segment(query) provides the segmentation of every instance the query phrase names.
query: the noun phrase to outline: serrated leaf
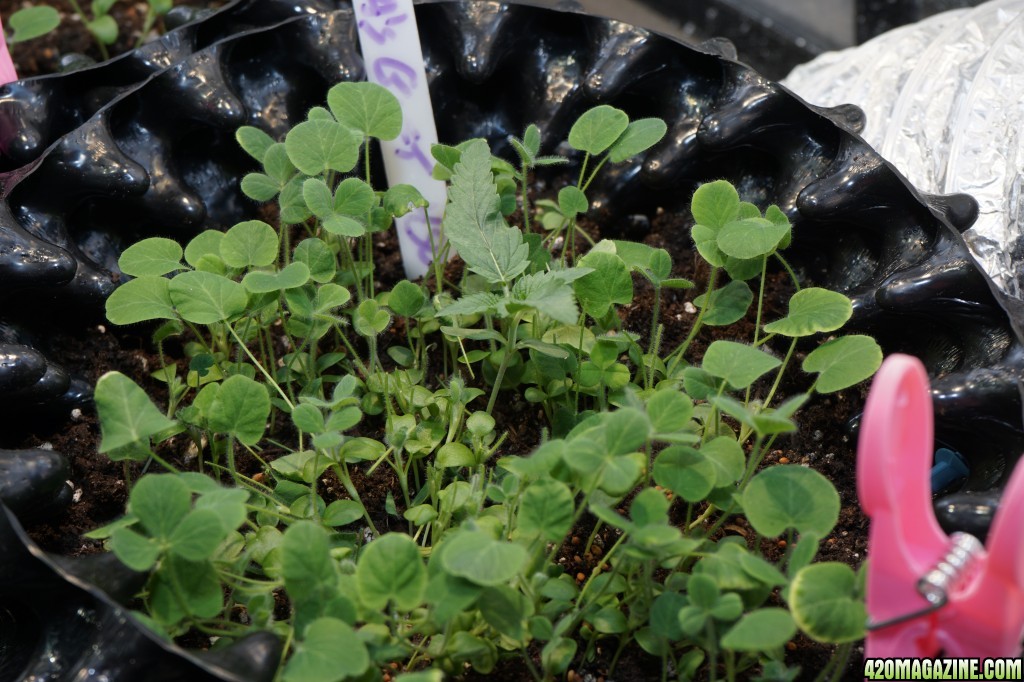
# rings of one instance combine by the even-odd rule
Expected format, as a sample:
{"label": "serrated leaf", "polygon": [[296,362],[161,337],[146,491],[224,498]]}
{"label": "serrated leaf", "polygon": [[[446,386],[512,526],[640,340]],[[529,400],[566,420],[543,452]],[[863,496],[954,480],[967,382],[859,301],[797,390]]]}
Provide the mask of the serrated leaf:
{"label": "serrated leaf", "polygon": [[449,203],[445,214],[443,226],[447,238],[457,250],[470,269],[493,283],[508,283],[529,266],[529,250],[520,230],[508,226],[500,212],[500,202],[491,170],[491,153],[484,140],[472,140],[462,153],[460,161],[456,165],[449,192]]}
{"label": "serrated leaf", "polygon": [[632,278],[625,263],[615,254],[599,252],[592,252],[580,260],[580,264],[594,270],[573,283],[573,289],[584,310],[595,319],[603,318],[614,304],[625,305],[633,300],[633,289]]}

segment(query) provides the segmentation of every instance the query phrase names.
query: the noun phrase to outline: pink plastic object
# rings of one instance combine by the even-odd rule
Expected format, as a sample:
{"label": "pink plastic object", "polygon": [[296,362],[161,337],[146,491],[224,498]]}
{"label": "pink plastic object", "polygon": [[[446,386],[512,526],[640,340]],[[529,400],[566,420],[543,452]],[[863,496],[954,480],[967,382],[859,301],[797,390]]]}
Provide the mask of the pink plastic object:
{"label": "pink plastic object", "polygon": [[994,657],[1019,655],[1024,624],[1024,468],[1019,461],[1006,487],[984,549],[979,544],[968,569],[959,581],[952,581],[945,605],[925,614],[919,614],[930,605],[918,589],[919,582],[951,555],[951,538],[940,529],[933,512],[929,475],[933,454],[933,415],[927,375],[919,359],[904,355],[892,355],[884,363],[873,381],[862,423],[858,454],[858,493],[862,507],[871,520],[868,546],[867,607],[872,623],[896,621],[867,633],[865,657],[930,657],[942,652],[949,657]]}
{"label": "pink plastic object", "polygon": [[0,21],[0,86],[17,80],[18,78],[6,41],[2,23]]}

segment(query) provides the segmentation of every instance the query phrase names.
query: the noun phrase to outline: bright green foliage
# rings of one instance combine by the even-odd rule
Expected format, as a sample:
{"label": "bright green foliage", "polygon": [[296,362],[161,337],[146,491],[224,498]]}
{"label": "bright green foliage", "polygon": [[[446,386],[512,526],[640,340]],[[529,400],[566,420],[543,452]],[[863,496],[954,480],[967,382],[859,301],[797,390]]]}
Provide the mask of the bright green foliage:
{"label": "bright green foliage", "polygon": [[629,118],[625,112],[607,105],[600,105],[584,113],[570,129],[569,138],[569,143],[573,148],[594,155],[602,153],[612,146],[627,129],[629,124]]}
{"label": "bright green foliage", "polygon": [[327,99],[331,112],[339,122],[367,137],[373,137],[383,140],[392,140],[398,136],[402,128],[402,111],[398,100],[390,91],[367,82],[343,82],[332,87],[327,94]]}
{"label": "bright green foliage", "polygon": [[802,630],[817,641],[832,643],[854,642],[864,637],[867,615],[857,577],[849,566],[834,561],[806,566],[797,573],[790,586],[788,600],[791,606],[794,620]]}
{"label": "bright green foliage", "polygon": [[141,445],[148,448],[150,438],[172,427],[174,423],[159,412],[142,389],[120,372],[107,372],[97,383],[94,398],[101,423],[102,440],[98,450],[111,456],[114,452],[128,446]]}
{"label": "bright green foliage", "polygon": [[852,314],[852,305],[849,299],[841,294],[820,288],[807,288],[798,292],[791,298],[789,313],[786,317],[765,326],[765,332],[794,337],[809,336],[819,332],[829,332],[837,330],[847,322]]}
{"label": "bright green foliage", "polygon": [[[398,677],[409,682],[496,671],[502,658],[538,651],[538,679],[559,678],[617,640],[671,662],[679,678],[697,678],[713,669],[741,679],[759,665],[764,677],[786,677],[783,646],[798,630],[825,641],[849,641],[861,594],[845,574],[835,607],[812,569],[819,545],[835,524],[839,498],[824,478],[803,467],[759,467],[778,435],[795,429],[799,408],[818,393],[851,385],[873,373],[881,354],[867,337],[839,337],[806,354],[808,392],[775,397],[799,340],[838,330],[851,314],[848,298],[795,282],[788,315],[779,321],[756,295],[767,272],[792,271],[781,252],[792,239],[788,218],[775,206],[762,211],[723,180],[699,187],[692,201],[693,237],[712,274],[691,297],[668,250],[608,238],[588,247],[577,221],[591,206],[587,188],[604,166],[638,155],[663,139],[667,126],[602,104],[584,114],[569,133],[574,159],[544,155],[537,125],[508,140],[513,158],[495,158],[484,140],[434,146],[435,176],[451,182],[442,231],[431,246],[439,261],[429,277],[381,290],[373,250],[396,216],[420,219],[428,203],[414,187],[372,185],[369,138],[393,139],[402,129],[396,98],[374,84],[342,83],[281,140],[244,126],[235,139],[260,166],[242,180],[242,192],[280,215],[279,226],[250,220],[223,232],[201,232],[184,247],[165,239],[147,239],[125,251],[120,266],[129,279],[107,301],[108,318],[117,324],[167,320],[153,335],[163,362],[149,371],[168,398],[159,409],[124,375],[106,375],[95,390],[105,451],[114,459],[144,462],[148,471],[131,490],[127,516],[95,532],[127,566],[152,573],[139,599],[149,624],[171,637],[195,628],[231,640],[254,628],[278,633],[290,646],[278,676],[283,680],[361,680],[390,667],[432,667]],[[534,203],[529,189],[538,169],[572,161],[574,184]],[[745,318],[757,324],[751,338],[713,341],[699,358],[687,353],[705,325],[727,326]],[[671,349],[662,309],[691,301],[701,310],[686,322],[677,313],[669,325],[690,324],[688,340]],[[557,561],[582,523],[596,532],[572,550],[595,560],[590,572]],[[509,445],[527,420],[546,433],[533,453]],[[786,533],[788,553],[772,563],[760,555],[764,539]],[[753,535],[713,540],[736,515],[745,515]],[[635,324],[635,291],[654,297],[649,324]],[[453,248],[466,263],[462,274],[441,266]],[[366,496],[367,483],[387,494]],[[522,230],[506,220],[521,214]]]}
{"label": "bright green foliage", "polygon": [[48,6],[34,6],[21,9],[11,14],[6,21],[8,27],[12,29],[13,33],[6,41],[11,44],[22,42],[44,35],[57,28],[60,22],[60,16],[56,9]]}
{"label": "bright green foliage", "polygon": [[823,393],[838,391],[861,382],[873,375],[881,365],[883,355],[880,348],[873,338],[861,335],[852,335],[831,340],[808,354],[803,363],[804,371],[820,375],[815,384],[816,390]]}
{"label": "bright green foliage", "polygon": [[490,153],[484,141],[473,141],[463,152],[459,161],[455,166],[443,228],[448,239],[457,250],[469,269],[493,283],[507,284],[529,266],[527,246],[520,231],[507,225],[500,214],[498,194],[490,168]]}
{"label": "bright green foliage", "polygon": [[743,505],[751,524],[758,532],[767,537],[778,536],[788,529],[814,533],[819,537],[824,537],[831,531],[837,521],[840,505],[839,497],[834,488],[824,476],[811,469],[793,465],[768,468],[753,478],[743,494]]}

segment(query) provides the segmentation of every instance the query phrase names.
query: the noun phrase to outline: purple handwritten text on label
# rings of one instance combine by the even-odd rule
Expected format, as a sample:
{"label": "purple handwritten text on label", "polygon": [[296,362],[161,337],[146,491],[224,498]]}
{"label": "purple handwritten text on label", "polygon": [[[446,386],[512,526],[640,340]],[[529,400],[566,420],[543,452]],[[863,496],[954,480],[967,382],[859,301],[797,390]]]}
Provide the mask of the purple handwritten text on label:
{"label": "purple handwritten text on label", "polygon": [[361,4],[361,9],[364,13],[368,9],[376,16],[381,16],[389,14],[398,9],[398,4],[393,0],[369,0]]}
{"label": "purple handwritten text on label", "polygon": [[[414,212],[406,216],[405,234],[416,247],[417,256],[422,264],[429,265],[433,260],[433,254],[430,237],[426,229],[426,221],[422,212]],[[431,230],[434,236],[433,245],[438,249],[442,246],[439,242],[441,218],[430,216]]]}
{"label": "purple handwritten text on label", "polygon": [[401,23],[407,19],[407,15],[403,14],[386,19],[384,29],[380,30],[365,20],[359,22],[359,26],[364,32],[366,36],[379,45],[384,45],[390,40],[397,38],[396,32],[390,27]]}
{"label": "purple handwritten text on label", "polygon": [[378,83],[386,87],[393,87],[406,96],[411,94],[416,85],[416,70],[404,62],[390,57],[381,57],[374,61],[373,68]]}
{"label": "purple handwritten text on label", "polygon": [[395,153],[399,158],[407,160],[415,159],[428,174],[432,173],[434,165],[421,148],[421,136],[418,131],[414,130],[408,133],[403,133],[400,138],[403,148],[396,148]]}

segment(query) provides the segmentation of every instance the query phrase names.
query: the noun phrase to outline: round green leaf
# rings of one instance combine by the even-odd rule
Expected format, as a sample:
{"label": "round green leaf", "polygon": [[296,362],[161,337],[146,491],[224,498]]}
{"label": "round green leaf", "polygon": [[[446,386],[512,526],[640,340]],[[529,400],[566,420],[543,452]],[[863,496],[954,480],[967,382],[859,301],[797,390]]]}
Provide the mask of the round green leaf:
{"label": "round green leaf", "polygon": [[199,234],[191,240],[186,246],[184,252],[184,256],[187,263],[193,267],[197,267],[201,259],[206,256],[215,256],[220,260],[220,244],[224,237],[224,233],[216,230],[208,230]]}
{"label": "round green leaf", "polygon": [[189,513],[173,530],[169,538],[171,552],[191,561],[199,561],[211,558],[225,537],[226,533],[217,513],[211,509],[196,509]]}
{"label": "round green leaf", "polygon": [[852,335],[834,339],[823,344],[807,355],[802,366],[805,372],[819,374],[814,387],[820,393],[834,392],[857,384],[872,376],[880,366],[883,358],[882,350],[875,340],[868,336]]}
{"label": "round green leaf", "polygon": [[94,400],[99,418],[102,438],[99,448],[100,453],[106,453],[119,448],[141,442],[148,446],[150,437],[173,427],[175,423],[164,415],[152,402],[143,390],[126,376],[118,372],[108,372],[98,380],[94,393]]}
{"label": "round green leaf", "polygon": [[150,538],[145,537],[131,529],[122,527],[115,530],[110,537],[110,550],[114,552],[118,559],[127,566],[136,571],[148,571],[155,563],[160,554],[160,545]]}
{"label": "round green leaf", "polygon": [[346,172],[352,170],[358,159],[359,148],[361,141],[360,137],[349,128],[339,123],[322,120],[307,120],[294,127],[286,136],[285,145],[289,160],[304,174],[314,176],[327,173],[331,171]]}
{"label": "round green leaf", "polygon": [[388,297],[387,306],[397,314],[403,317],[412,318],[419,312],[426,300],[426,296],[420,287],[407,280],[402,280],[395,285]]}
{"label": "round green leaf", "polygon": [[474,466],[478,463],[477,458],[469,448],[462,443],[452,442],[444,445],[438,450],[435,461],[435,465],[442,468],[455,468],[467,466]]}
{"label": "round green leaf", "polygon": [[301,404],[292,409],[291,418],[296,427],[303,432],[314,434],[323,432],[325,429],[325,420],[322,411],[316,406],[309,404]]}
{"label": "round green leaf", "polygon": [[359,557],[356,570],[356,580],[359,590],[359,599],[371,609],[384,609],[390,601],[399,611],[410,611],[420,605],[423,600],[427,582],[427,573],[417,545],[408,535],[395,532],[384,535],[368,544]]}
{"label": "round green leaf", "polygon": [[392,93],[382,86],[368,82],[343,82],[332,87],[328,92],[327,101],[331,111],[340,123],[360,132],[364,136],[387,140],[395,139],[400,133],[402,128],[402,113],[399,101]]}
{"label": "round green leaf", "polygon": [[732,281],[709,294],[702,294],[694,299],[694,305],[702,308],[707,305],[708,309],[701,322],[713,326],[720,326],[732,324],[743,318],[746,314],[754,298],[753,292],[744,281]]}
{"label": "round green leaf", "polygon": [[[695,192],[691,202],[691,212],[697,224],[710,229],[712,238],[716,237],[719,230],[738,216],[740,208],[740,199],[736,190],[727,180],[719,180],[709,183],[702,184]],[[694,239],[697,240],[697,236],[694,232]]]}
{"label": "round green leaf", "polygon": [[778,367],[782,362],[765,352],[751,346],[729,341],[719,340],[713,342],[708,348],[703,359],[702,368],[712,375],[726,380],[733,389],[742,389],[749,386],[762,375]]}
{"label": "round green leaf", "polygon": [[567,218],[574,218],[577,214],[586,213],[589,209],[589,201],[583,192],[576,187],[571,185],[563,188],[559,191],[558,198],[558,204],[561,211]]}
{"label": "round green leaf", "polygon": [[[170,538],[178,526],[191,510],[191,494],[186,484],[172,474],[152,474],[144,476],[137,481],[130,494],[128,508],[130,512],[137,517],[153,538],[160,539]],[[220,528],[219,522],[215,528]]]}
{"label": "round green leaf", "polygon": [[347,500],[337,500],[328,505],[324,512],[322,520],[324,524],[334,527],[344,526],[364,517],[363,506],[357,501]]}
{"label": "round green leaf", "polygon": [[573,282],[573,289],[584,311],[595,318],[601,318],[606,315],[611,307],[616,304],[624,305],[633,301],[633,285],[630,273],[624,262],[615,254],[603,252],[591,252],[581,260],[581,264],[594,270]]}
{"label": "round green leaf", "polygon": [[268,176],[262,173],[248,173],[242,178],[241,185],[241,189],[244,194],[256,201],[264,202],[273,199],[282,189],[281,185]]}
{"label": "round green leaf", "polygon": [[132,245],[125,250],[118,259],[118,265],[122,272],[133,277],[152,276],[161,276],[182,268],[181,260],[183,253],[182,247],[174,240],[163,238],[147,238]]}
{"label": "round green leaf", "polygon": [[819,642],[834,643],[852,642],[864,638],[867,615],[863,600],[857,593],[857,577],[849,566],[836,562],[824,562],[807,566],[798,571],[790,586],[788,599],[796,624],[809,636]]}
{"label": "round green leaf", "polygon": [[267,152],[271,146],[275,144],[274,139],[261,129],[251,126],[243,126],[238,128],[235,135],[236,140],[243,149],[258,162],[262,163]]}
{"label": "round green leaf", "polygon": [[766,332],[792,337],[808,336],[817,333],[837,330],[847,322],[852,314],[852,305],[849,298],[840,293],[820,288],[805,288],[795,294],[790,300],[788,316],[764,326]]}
{"label": "round green leaf", "polygon": [[647,118],[630,122],[624,133],[618,138],[609,150],[609,158],[614,164],[625,160],[648,149],[661,140],[667,131],[667,125],[663,120],[656,118]]}
{"label": "round green leaf", "polygon": [[97,40],[105,45],[112,45],[117,41],[118,33],[118,26],[114,18],[108,15],[104,15],[86,23],[87,28]]}
{"label": "round green leaf", "polygon": [[279,244],[277,232],[268,224],[259,220],[252,220],[236,224],[226,232],[220,243],[220,257],[231,267],[267,266],[277,261]]}
{"label": "round green leaf", "polygon": [[349,216],[363,217],[376,205],[377,201],[374,191],[366,182],[357,178],[347,178],[340,183],[335,191],[334,200],[334,212]]}
{"label": "round green leaf", "polygon": [[775,537],[792,528],[799,532],[810,532],[824,538],[832,529],[837,521],[840,507],[840,498],[834,487],[823,475],[809,468],[793,465],[780,465],[763,470],[751,480],[743,494],[743,507],[751,524],[757,532],[766,537]]}
{"label": "round green leaf", "polygon": [[781,647],[796,634],[797,629],[792,617],[784,608],[761,608],[746,614],[722,637],[721,645],[724,649],[734,651],[767,652]]}
{"label": "round green leaf", "polygon": [[717,236],[717,243],[720,250],[728,256],[741,259],[749,259],[766,255],[772,253],[777,247],[780,242],[789,232],[788,226],[784,226],[774,223],[762,218],[747,218],[729,222],[720,229]]}
{"label": "round green leaf", "polygon": [[520,508],[518,530],[528,537],[541,536],[548,541],[561,541],[571,528],[575,509],[573,497],[568,487],[562,483],[549,478],[531,484],[524,493]]}
{"label": "round green leaf", "polygon": [[508,542],[494,539],[487,531],[462,531],[444,545],[441,561],[448,573],[464,578],[478,585],[491,586],[507,583],[519,572],[528,557],[527,552],[522,546]]}
{"label": "round green leaf", "polygon": [[657,483],[671,490],[689,502],[696,502],[704,499],[716,484],[716,466],[698,450],[684,446],[672,446],[662,451],[655,461],[653,471],[654,478]]}
{"label": "round green leaf", "polygon": [[742,448],[736,440],[728,436],[720,436],[703,444],[700,449],[705,458],[712,463],[716,471],[715,480],[715,487],[721,487],[737,481],[743,475],[746,464],[746,459]]}
{"label": "round green leaf", "polygon": [[21,9],[11,14],[7,21],[8,26],[13,30],[13,35],[6,41],[12,44],[29,40],[43,35],[55,29],[60,23],[60,16],[56,9],[43,5],[38,5]]}
{"label": "round green leaf", "polygon": [[593,155],[599,154],[609,148],[627,128],[629,123],[628,115],[623,111],[608,105],[600,105],[585,112],[574,124],[570,130],[568,142],[575,149],[587,152]]}
{"label": "round green leaf", "polygon": [[308,625],[301,641],[297,644],[295,652],[286,665],[282,677],[283,682],[337,682],[358,677],[368,669],[371,661],[365,643],[351,627],[341,620],[329,617],[315,619]]}
{"label": "round green leaf", "polygon": [[214,432],[232,435],[245,445],[254,445],[262,438],[270,412],[271,403],[266,389],[259,383],[243,375],[234,375],[224,381],[209,411],[208,419],[210,428]]}
{"label": "round green leaf", "polygon": [[654,433],[672,433],[684,429],[689,422],[693,412],[693,401],[685,394],[676,390],[658,390],[649,398],[647,405],[647,413]]}
{"label": "round green leaf", "polygon": [[305,285],[310,279],[309,268],[302,262],[293,262],[277,273],[261,271],[249,272],[243,279],[242,284],[250,293],[265,293],[296,288]]}
{"label": "round green leaf", "polygon": [[303,197],[307,206],[312,213],[318,217],[323,218],[333,213],[333,196],[330,189],[324,180],[318,177],[316,178],[309,178],[304,181],[302,187]]}
{"label": "round green leaf", "polygon": [[383,207],[394,216],[403,216],[415,209],[420,209],[428,207],[429,203],[415,187],[407,184],[397,184],[390,187],[385,193],[383,199]]}
{"label": "round green leaf", "polygon": [[305,263],[310,273],[309,278],[319,283],[331,282],[336,274],[337,262],[335,256],[328,246],[320,239],[314,238],[309,238],[302,241],[295,249],[293,256],[295,262]]}
{"label": "round green leaf", "polygon": [[169,292],[169,280],[159,276],[146,276],[130,280],[119,286],[108,298],[105,304],[106,318],[114,324],[125,325],[155,319],[176,319],[177,315],[173,307]]}
{"label": "round green leaf", "polygon": [[169,295],[180,316],[187,321],[198,324],[209,324],[228,320],[244,312],[249,301],[244,286],[225,277],[207,272],[191,271],[177,274],[169,283]]}
{"label": "round green leaf", "polygon": [[342,215],[333,214],[328,216],[323,220],[322,225],[325,230],[330,233],[346,237],[360,237],[366,234],[366,227],[358,221],[350,217]]}

